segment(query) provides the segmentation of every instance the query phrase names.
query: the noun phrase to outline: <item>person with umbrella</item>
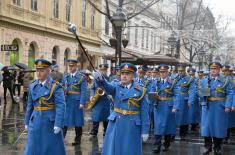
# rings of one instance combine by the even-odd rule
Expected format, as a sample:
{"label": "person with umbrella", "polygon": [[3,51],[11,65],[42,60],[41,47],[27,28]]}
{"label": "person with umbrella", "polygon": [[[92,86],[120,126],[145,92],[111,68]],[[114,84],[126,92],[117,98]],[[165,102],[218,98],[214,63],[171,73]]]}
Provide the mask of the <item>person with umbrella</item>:
{"label": "person with umbrella", "polygon": [[7,88],[10,93],[11,99],[12,99],[12,103],[16,103],[13,97],[12,87],[12,83],[13,77],[9,70],[8,71],[8,67],[6,65],[3,69],[2,67],[3,73],[3,80],[4,96],[4,100],[6,104],[7,100],[6,102],[6,96],[7,90]]}

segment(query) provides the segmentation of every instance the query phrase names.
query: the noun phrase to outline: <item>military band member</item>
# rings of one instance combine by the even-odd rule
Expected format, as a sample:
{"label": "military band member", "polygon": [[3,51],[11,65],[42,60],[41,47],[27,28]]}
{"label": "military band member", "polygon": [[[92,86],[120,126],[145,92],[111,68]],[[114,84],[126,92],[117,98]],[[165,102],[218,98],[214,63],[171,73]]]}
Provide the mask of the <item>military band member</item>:
{"label": "military band member", "polygon": [[63,91],[62,86],[56,82],[52,80],[49,75],[51,62],[45,59],[37,59],[35,62],[37,73],[38,79],[33,82],[29,85],[29,92],[27,109],[25,119],[25,129],[28,130],[28,142],[24,154],[27,155],[44,155],[48,154],[53,155],[66,155],[65,150],[63,137],[62,130],[64,121],[65,103],[65,99]]}
{"label": "military band member", "polygon": [[195,82],[195,89],[196,93],[195,94],[195,99],[193,104],[192,105],[189,109],[189,114],[188,112],[189,116],[188,116],[189,118],[189,124],[191,124],[191,131],[196,131],[197,128],[200,122],[200,106],[197,94],[198,86],[198,78],[195,77],[196,71],[197,70],[191,67],[190,66],[187,70],[188,75],[190,75],[193,79]]}
{"label": "military band member", "polygon": [[232,90],[229,84],[229,79],[225,78],[219,74],[220,72],[221,64],[218,62],[212,62],[210,65],[210,76],[207,77],[202,80],[201,83],[200,87],[201,91],[200,96],[200,100],[202,107],[201,131],[201,136],[203,136],[205,141],[204,145],[205,147],[203,153],[204,154],[209,154],[212,150],[212,141],[213,139],[214,147],[214,152],[216,155],[220,155],[221,153],[221,147],[222,139],[226,137],[227,135],[228,117],[228,113],[231,109],[232,99]]}
{"label": "military band member", "polygon": [[65,119],[64,134],[64,138],[66,135],[68,127],[75,127],[75,133],[76,135],[74,143],[71,144],[74,145],[79,145],[81,141],[82,132],[82,128],[84,125],[84,109],[86,102],[87,81],[85,79],[84,75],[79,72],[78,69],[78,60],[74,59],[69,59],[67,60],[69,67],[70,73],[64,76],[63,83],[64,90],[66,95],[66,108]]}
{"label": "military band member", "polygon": [[[224,138],[225,142],[226,143],[230,143],[230,134],[231,128],[235,127],[235,112],[231,112],[229,113],[228,114],[228,126],[227,135],[225,139]],[[227,78],[229,79],[230,84],[233,89],[234,87],[234,82],[233,78],[230,73],[230,68],[232,68],[228,65],[224,65],[221,70],[223,75]]]}
{"label": "military band member", "polygon": [[[108,117],[110,113],[110,101],[107,97],[107,93],[106,95],[105,92],[101,87],[99,87],[96,80],[94,80],[94,83],[91,89],[90,93],[91,99],[97,92],[98,94],[97,89],[102,89],[104,93],[102,96],[100,96],[94,105],[92,109],[92,120],[93,124],[92,125],[92,129],[90,133],[93,136],[97,136],[98,132],[99,124],[101,122],[103,122],[103,137],[105,134],[108,123]],[[108,68],[108,64],[100,64],[99,67],[99,71],[106,80],[108,80],[107,73]]]}
{"label": "military band member", "polygon": [[145,94],[146,90],[141,85],[134,81],[134,74],[136,71],[136,67],[132,64],[128,63],[124,63],[120,66],[121,74],[121,79],[119,83],[114,85],[110,84],[102,77],[100,73],[96,72],[94,74],[95,79],[99,80],[99,85],[103,86],[108,94],[112,95],[114,99],[114,108],[108,119],[109,119],[109,123],[107,129],[104,141],[102,152],[103,155],[141,155],[142,151],[141,136],[145,142],[148,138],[149,126],[148,105],[146,101]]}
{"label": "military band member", "polygon": [[159,68],[158,67],[154,67],[152,70],[151,77],[152,75],[152,80],[154,81],[159,79]]}
{"label": "military band member", "polygon": [[168,66],[164,64],[163,64],[159,66],[160,78],[157,82],[156,80],[152,86],[151,91],[152,92],[156,92],[157,94],[157,100],[154,101],[154,132],[156,141],[154,145],[155,145],[153,151],[155,153],[160,153],[162,144],[161,140],[163,135],[165,141],[163,145],[163,151],[168,151],[169,147],[170,147],[171,135],[175,135],[176,133],[176,124],[174,111],[175,113],[178,109],[179,107],[177,100],[179,91],[175,84],[176,84],[176,80],[174,80],[170,79],[169,75]]}
{"label": "military band member", "polygon": [[178,76],[174,79],[178,80],[176,84],[179,89],[180,93],[179,98],[179,111],[176,112],[176,122],[180,129],[179,133],[181,140],[184,140],[188,132],[188,128],[189,124],[190,124],[188,114],[189,116],[189,108],[191,108],[195,101],[195,94],[196,92],[195,87],[195,83],[194,78],[188,75],[186,75],[186,66],[183,64],[178,64],[177,66],[178,72]]}

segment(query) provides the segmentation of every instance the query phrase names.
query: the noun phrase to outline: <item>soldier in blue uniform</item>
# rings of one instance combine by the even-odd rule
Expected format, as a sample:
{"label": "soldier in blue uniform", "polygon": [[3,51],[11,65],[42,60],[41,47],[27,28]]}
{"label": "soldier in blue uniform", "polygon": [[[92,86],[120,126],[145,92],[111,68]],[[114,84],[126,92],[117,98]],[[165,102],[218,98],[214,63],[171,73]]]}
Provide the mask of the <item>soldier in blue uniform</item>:
{"label": "soldier in blue uniform", "polygon": [[230,85],[229,84],[229,79],[224,77],[219,74],[220,72],[221,64],[218,62],[212,62],[210,65],[210,76],[207,77],[202,80],[200,86],[200,100],[202,107],[201,131],[201,136],[203,136],[205,141],[203,154],[209,154],[212,150],[212,141],[213,139],[214,147],[214,152],[216,155],[220,155],[221,153],[221,147],[222,139],[226,137],[227,135],[228,117],[228,113],[231,109],[232,103],[232,93],[233,93]]}
{"label": "soldier in blue uniform", "polygon": [[[103,129],[104,127],[103,134],[104,137],[108,123],[108,117],[110,113],[110,101],[105,93],[104,89],[104,94],[98,98],[97,102],[95,104],[92,109],[92,123],[93,121],[92,129],[90,133],[90,135],[95,136],[97,136],[98,132],[99,124],[101,122],[103,122]],[[100,64],[99,67],[99,71],[106,80],[108,80],[107,74],[108,64]],[[103,88],[99,87],[96,80],[94,80],[94,83],[92,87],[90,92],[90,96],[93,97],[96,93],[97,89],[101,89]]]}
{"label": "soldier in blue uniform", "polygon": [[158,67],[154,67],[152,70],[151,77],[152,77],[152,81],[158,80],[159,78],[159,68]]}
{"label": "soldier in blue uniform", "polygon": [[179,89],[180,93],[179,98],[179,111],[176,112],[176,122],[177,124],[180,128],[179,135],[182,141],[183,140],[184,140],[188,132],[188,127],[190,123],[189,120],[189,107],[190,109],[193,105],[195,101],[195,96],[196,90],[194,78],[188,75],[186,75],[186,66],[183,64],[178,64],[177,66],[178,72],[178,76],[174,79],[178,80],[176,84]]}
{"label": "soldier in blue uniform", "polygon": [[169,75],[168,66],[164,64],[163,64],[159,66],[160,78],[157,82],[156,80],[152,86],[151,91],[152,92],[156,92],[157,96],[156,95],[156,99],[154,102],[154,132],[156,140],[154,149],[153,150],[154,153],[160,153],[162,144],[161,140],[163,135],[165,141],[163,145],[163,151],[168,151],[168,150],[170,146],[171,136],[176,134],[176,124],[174,111],[175,112],[177,111],[179,107],[178,103],[178,95],[179,91],[175,84],[176,84],[176,80],[174,80],[170,79]]}
{"label": "soldier in blue uniform", "polygon": [[192,105],[189,109],[189,124],[191,124],[191,131],[196,131],[197,128],[200,122],[200,105],[198,99],[197,93],[198,87],[197,88],[198,78],[195,77],[196,71],[197,70],[191,67],[190,66],[187,70],[187,73],[192,77],[195,82],[195,90],[196,90],[194,103]]}
{"label": "soldier in blue uniform", "polygon": [[121,74],[121,78],[119,83],[113,85],[108,83],[102,76],[99,72],[94,72],[94,77],[99,81],[99,85],[104,87],[107,93],[113,96],[114,100],[114,108],[108,119],[109,119],[109,123],[107,129],[104,141],[102,152],[103,155],[141,155],[142,151],[141,136],[143,139],[143,141],[147,141],[148,137],[149,128],[148,105],[146,101],[145,95],[146,91],[142,86],[134,81],[134,74],[136,71],[136,67],[132,64],[128,63],[124,63],[120,66]]}
{"label": "soldier in blue uniform", "polygon": [[64,138],[66,135],[68,127],[75,127],[75,131],[76,135],[74,143],[71,144],[74,145],[79,145],[81,141],[82,131],[82,126],[84,126],[84,109],[86,102],[87,81],[85,79],[84,75],[81,74],[78,70],[78,60],[74,59],[69,59],[67,60],[69,67],[70,73],[65,75],[63,79],[63,85],[66,96],[66,108],[65,119],[64,134]]}
{"label": "soldier in blue uniform", "polygon": [[38,79],[33,82],[29,85],[29,92],[27,109],[25,117],[25,129],[28,130],[28,142],[24,154],[27,155],[51,155],[55,154],[62,155],[66,155],[65,150],[63,137],[62,130],[64,122],[65,103],[65,99],[62,87],[61,85],[54,81],[52,79],[49,75],[50,71],[49,67],[51,66],[51,62],[45,59],[36,59],[35,63],[37,71],[37,75]]}
{"label": "soldier in blue uniform", "polygon": [[[223,140],[225,140],[225,143],[230,143],[231,139],[230,141],[230,135],[231,129],[235,127],[235,112],[230,112],[228,115],[228,124],[227,137]],[[233,77],[232,78],[230,69],[231,67],[228,65],[224,65],[221,70],[223,75],[227,78],[229,79],[230,84],[233,90],[234,89],[234,85],[235,87]]]}

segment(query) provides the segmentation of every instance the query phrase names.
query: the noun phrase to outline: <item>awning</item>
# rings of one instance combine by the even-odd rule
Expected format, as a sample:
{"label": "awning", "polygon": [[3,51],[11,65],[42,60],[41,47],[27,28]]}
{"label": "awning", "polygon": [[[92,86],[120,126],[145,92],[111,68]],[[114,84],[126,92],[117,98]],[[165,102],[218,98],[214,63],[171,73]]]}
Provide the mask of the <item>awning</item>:
{"label": "awning", "polygon": [[[122,57],[122,62],[128,62],[132,63],[136,65],[155,65],[164,64],[171,65],[175,65],[177,64],[181,62],[177,59],[176,58],[163,55],[159,54],[155,55],[144,55],[132,53],[123,52]],[[105,57],[108,59],[111,60],[115,61],[115,56],[111,55]]]}

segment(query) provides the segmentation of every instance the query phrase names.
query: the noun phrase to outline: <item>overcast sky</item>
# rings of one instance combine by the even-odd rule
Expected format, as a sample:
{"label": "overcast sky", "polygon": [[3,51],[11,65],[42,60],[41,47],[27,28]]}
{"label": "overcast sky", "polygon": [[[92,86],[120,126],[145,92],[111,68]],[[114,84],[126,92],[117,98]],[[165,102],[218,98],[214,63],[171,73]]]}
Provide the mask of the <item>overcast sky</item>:
{"label": "overcast sky", "polygon": [[233,21],[229,27],[229,28],[228,32],[232,32],[232,33],[235,37],[235,0],[204,0],[203,2],[211,9],[216,19],[217,19],[218,16],[221,15],[229,17],[233,19]]}

